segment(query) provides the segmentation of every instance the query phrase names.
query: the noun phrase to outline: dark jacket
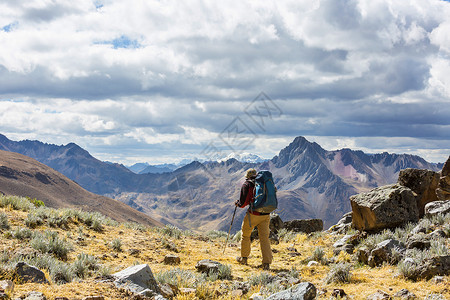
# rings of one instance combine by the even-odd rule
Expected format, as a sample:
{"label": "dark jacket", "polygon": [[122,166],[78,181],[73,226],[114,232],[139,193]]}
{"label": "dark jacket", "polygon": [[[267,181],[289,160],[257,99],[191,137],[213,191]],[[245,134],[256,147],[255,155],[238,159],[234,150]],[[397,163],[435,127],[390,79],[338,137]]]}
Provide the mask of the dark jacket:
{"label": "dark jacket", "polygon": [[254,180],[254,176],[253,178],[247,179],[241,187],[240,198],[236,203],[236,205],[242,208],[250,204],[250,203],[253,199],[254,195],[254,189],[255,185]]}

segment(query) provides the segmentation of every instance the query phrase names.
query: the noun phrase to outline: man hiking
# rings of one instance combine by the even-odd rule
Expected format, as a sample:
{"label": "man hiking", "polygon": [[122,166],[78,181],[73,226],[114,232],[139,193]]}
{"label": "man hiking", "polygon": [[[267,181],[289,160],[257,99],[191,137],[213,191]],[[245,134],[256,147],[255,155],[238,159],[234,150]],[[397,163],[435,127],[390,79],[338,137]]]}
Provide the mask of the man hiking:
{"label": "man hiking", "polygon": [[243,208],[249,205],[249,207],[242,223],[241,256],[236,259],[241,264],[246,264],[251,251],[251,242],[250,237],[254,227],[257,227],[262,255],[262,267],[264,270],[268,270],[272,261],[272,253],[269,238],[270,228],[269,230],[270,218],[270,213],[263,213],[252,210],[252,204],[254,200],[255,186],[255,180],[257,173],[255,169],[249,169],[246,173],[246,179],[241,188],[240,199],[235,202],[236,206]]}

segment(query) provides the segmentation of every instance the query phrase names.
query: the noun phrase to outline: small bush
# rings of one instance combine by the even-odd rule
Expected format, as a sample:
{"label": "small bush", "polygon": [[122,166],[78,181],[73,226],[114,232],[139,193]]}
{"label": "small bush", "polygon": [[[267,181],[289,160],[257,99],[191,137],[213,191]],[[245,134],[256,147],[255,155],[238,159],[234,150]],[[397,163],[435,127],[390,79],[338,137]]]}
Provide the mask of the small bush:
{"label": "small bush", "polygon": [[431,242],[431,246],[429,250],[431,253],[436,255],[439,256],[450,255],[449,250],[446,245],[446,239],[444,238],[439,238],[441,239],[432,240]]}
{"label": "small bush", "polygon": [[204,281],[201,277],[195,274],[188,270],[184,270],[179,268],[174,268],[167,271],[163,271],[155,274],[155,279],[161,284],[167,284],[175,286],[179,288],[190,287],[188,288],[195,287],[199,284]]}
{"label": "small bush", "polygon": [[109,276],[112,272],[111,266],[107,266],[101,265],[96,272],[96,275],[101,277],[105,277]]}
{"label": "small bush", "polygon": [[104,228],[103,227],[102,223],[98,219],[94,219],[92,222],[91,226],[89,227],[93,230],[97,232],[102,232]]}
{"label": "small bush", "polygon": [[259,285],[264,286],[269,284],[273,281],[274,277],[268,272],[262,272],[259,274],[253,275],[249,277],[248,281],[251,286],[255,286]]}
{"label": "small bush", "polygon": [[57,232],[46,231],[43,234],[39,233],[35,234],[33,238],[30,243],[31,247],[43,253],[47,253],[55,255],[58,259],[67,260],[67,254],[73,249],[72,245],[71,245],[64,240],[59,239]]}
{"label": "small bush", "polygon": [[312,254],[312,260],[316,261],[320,263],[326,262],[325,261],[325,253],[322,247],[316,247]]}
{"label": "small bush", "polygon": [[0,207],[4,207],[5,208],[10,207],[15,210],[29,211],[30,210],[34,209],[34,205],[24,197],[12,196],[0,195]]}
{"label": "small bush", "polygon": [[141,224],[134,222],[127,222],[122,224],[125,228],[137,231],[144,232],[147,230],[147,227]]}
{"label": "small bush", "polygon": [[82,253],[77,256],[77,259],[73,262],[72,267],[73,270],[76,276],[80,278],[85,278],[88,274],[89,276],[89,271],[94,271],[98,269],[99,267],[96,258],[90,255],[89,255]]}
{"label": "small bush", "polygon": [[178,227],[169,224],[159,230],[163,234],[177,239],[181,238],[182,232]]}
{"label": "small bush", "polygon": [[226,239],[227,235],[228,235],[227,232],[215,230],[211,230],[207,232],[206,233],[205,235],[209,238],[213,240],[216,239]]}
{"label": "small bush", "polygon": [[32,238],[33,234],[32,230],[25,228],[24,228],[19,227],[14,230],[10,232],[11,236],[19,240],[27,240]]}
{"label": "small bush", "polygon": [[25,220],[25,225],[30,228],[35,228],[43,224],[44,222],[44,220],[40,217],[35,214],[31,214],[30,212]]}
{"label": "small bush", "polygon": [[10,226],[9,225],[8,217],[5,212],[0,212],[0,229],[9,229]]}
{"label": "small bush", "polygon": [[399,272],[399,274],[403,276],[404,278],[416,281],[419,273],[417,264],[411,260],[403,260],[398,263],[397,268]]}
{"label": "small bush", "polygon": [[297,233],[292,231],[288,231],[287,229],[283,228],[279,230],[278,233],[279,240],[287,243],[288,242],[293,241],[296,239]]}
{"label": "small bush", "polygon": [[218,269],[218,278],[221,280],[231,280],[232,278],[231,266],[229,265],[220,265]]}
{"label": "small bush", "polygon": [[51,265],[49,272],[52,279],[55,283],[59,284],[63,284],[71,282],[73,280],[74,276],[73,270],[69,264],[58,261],[55,262],[55,263]]}
{"label": "small bush", "polygon": [[326,284],[335,283],[350,283],[352,275],[350,271],[351,269],[351,265],[349,264],[344,263],[340,263],[331,267],[330,271],[327,276],[325,280]]}
{"label": "small bush", "polygon": [[110,242],[110,246],[113,250],[117,252],[121,252],[122,250],[122,241],[118,238],[115,239]]}
{"label": "small bush", "polygon": [[231,238],[232,242],[236,242],[236,243],[241,241],[242,235],[242,231],[238,231],[232,238],[232,240]]}
{"label": "small bush", "polygon": [[40,200],[38,200],[35,198],[26,197],[26,199],[36,207],[41,207],[45,206],[44,202]]}

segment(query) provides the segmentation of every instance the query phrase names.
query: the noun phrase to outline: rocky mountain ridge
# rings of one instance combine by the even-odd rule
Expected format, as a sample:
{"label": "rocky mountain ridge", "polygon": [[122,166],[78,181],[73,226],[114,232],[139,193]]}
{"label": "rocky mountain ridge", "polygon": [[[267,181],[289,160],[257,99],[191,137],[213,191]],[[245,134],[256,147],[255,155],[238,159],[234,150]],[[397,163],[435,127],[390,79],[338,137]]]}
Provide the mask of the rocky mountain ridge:
{"label": "rocky mountain ridge", "polygon": [[[158,174],[135,174],[122,165],[104,163],[94,158],[86,151],[74,144],[58,146],[29,141],[15,142],[0,135],[0,149],[24,153],[54,168],[77,182],[90,191],[117,199],[147,214],[154,216],[161,222],[174,224],[182,228],[188,228],[196,230],[219,229],[227,229],[233,209],[233,202],[237,199],[245,170],[251,167],[271,170],[277,187],[280,206],[278,211],[284,220],[318,218],[324,220],[324,226],[328,227],[336,223],[342,215],[350,210],[349,197],[377,186],[395,182],[400,170],[408,167],[422,169],[438,170],[436,165],[427,162],[418,156],[386,153],[370,155],[348,149],[328,151],[316,143],[311,143],[303,137],[298,137],[271,160],[260,163],[247,163],[232,159],[220,162],[193,162],[170,173]],[[232,230],[238,230],[246,210],[240,208]]]}

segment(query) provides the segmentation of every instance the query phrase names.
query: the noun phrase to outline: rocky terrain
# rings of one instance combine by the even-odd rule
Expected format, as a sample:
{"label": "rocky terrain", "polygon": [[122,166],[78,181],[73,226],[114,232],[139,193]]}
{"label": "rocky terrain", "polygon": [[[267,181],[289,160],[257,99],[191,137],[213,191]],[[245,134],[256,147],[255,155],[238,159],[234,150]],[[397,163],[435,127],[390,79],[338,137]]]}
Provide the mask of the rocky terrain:
{"label": "rocky terrain", "polygon": [[37,300],[50,299],[241,299],[429,299],[449,299],[450,292],[450,190],[447,184],[450,176],[450,156],[440,173],[428,170],[410,169],[403,170],[395,184],[375,188],[349,198],[352,210],[328,230],[323,231],[323,222],[317,219],[284,221],[277,215],[271,215],[271,238],[274,260],[268,272],[260,269],[261,256],[255,231],[249,265],[239,265],[235,259],[239,252],[240,233],[231,236],[226,244],[227,233],[213,230],[200,234],[168,225],[162,228],[144,226],[134,223],[118,223],[99,215],[71,209],[57,210],[43,207],[27,198],[0,196],[0,298]]}
{"label": "rocky terrain", "polygon": [[[399,155],[386,153],[370,155],[348,149],[328,151],[302,137],[298,137],[271,160],[260,163],[247,163],[231,159],[226,161],[205,163],[193,162],[170,173],[158,174],[136,174],[121,165],[102,162],[94,158],[86,151],[74,144],[60,146],[45,144],[35,141],[14,142],[0,135],[0,149],[21,153],[29,156],[55,169],[78,183],[87,190],[119,200],[163,223],[175,224],[179,227],[202,231],[210,229],[228,230],[228,221],[233,211],[233,202],[237,199],[245,170],[251,167],[259,169],[268,169],[272,171],[279,191],[278,195],[280,204],[278,212],[284,220],[316,218],[322,219],[326,228],[336,223],[343,214],[350,211],[349,197],[360,192],[367,191],[374,187],[396,182],[400,170],[407,168],[427,169],[435,171],[439,168],[417,156],[403,154]],[[241,221],[245,211],[240,209],[237,214],[237,224]],[[240,228],[236,224],[232,229],[235,233]]]}

